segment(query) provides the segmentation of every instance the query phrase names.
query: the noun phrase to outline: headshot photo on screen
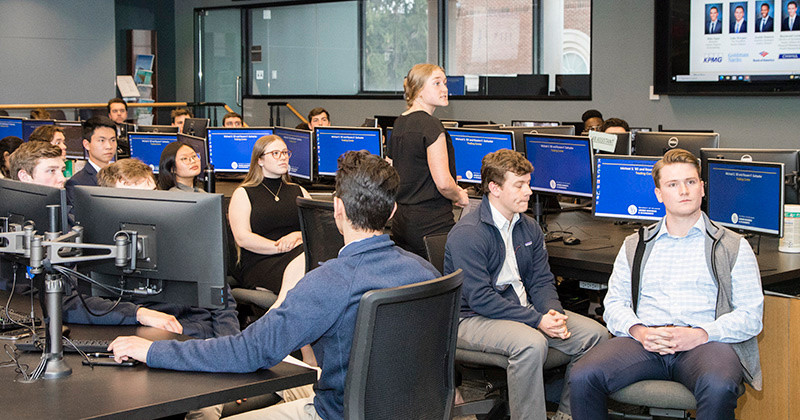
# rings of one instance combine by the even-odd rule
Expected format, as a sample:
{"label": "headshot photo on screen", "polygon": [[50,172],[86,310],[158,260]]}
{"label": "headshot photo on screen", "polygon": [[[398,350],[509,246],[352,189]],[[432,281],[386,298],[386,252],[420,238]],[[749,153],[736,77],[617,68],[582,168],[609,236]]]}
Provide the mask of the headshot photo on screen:
{"label": "headshot photo on screen", "polygon": [[746,18],[747,2],[731,2],[730,5],[730,34],[747,33],[747,22]]}
{"label": "headshot photo on screen", "polygon": [[798,2],[794,0],[786,2],[782,14],[783,18],[781,26],[781,31],[800,31],[800,20],[797,19]]}
{"label": "headshot photo on screen", "polygon": [[764,0],[756,2],[756,10],[757,14],[755,24],[755,32],[759,33],[774,32],[774,0]]}
{"label": "headshot photo on screen", "polygon": [[706,4],[705,11],[706,9],[705,20],[705,34],[722,34],[722,16],[720,12],[722,9],[722,3],[712,3],[710,4]]}

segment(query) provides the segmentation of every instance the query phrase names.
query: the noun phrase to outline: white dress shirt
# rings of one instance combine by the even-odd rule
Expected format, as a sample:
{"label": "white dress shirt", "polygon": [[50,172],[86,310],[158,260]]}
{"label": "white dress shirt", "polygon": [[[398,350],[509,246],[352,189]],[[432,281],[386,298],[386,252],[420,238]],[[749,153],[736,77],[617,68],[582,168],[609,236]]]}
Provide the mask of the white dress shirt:
{"label": "white dress shirt", "polygon": [[504,286],[509,285],[513,288],[519,299],[520,305],[527,305],[528,303],[526,290],[521,280],[512,239],[512,234],[513,228],[520,218],[519,214],[515,213],[511,221],[505,218],[490,202],[490,208],[495,226],[500,233],[505,245],[505,259],[496,283],[497,286]]}

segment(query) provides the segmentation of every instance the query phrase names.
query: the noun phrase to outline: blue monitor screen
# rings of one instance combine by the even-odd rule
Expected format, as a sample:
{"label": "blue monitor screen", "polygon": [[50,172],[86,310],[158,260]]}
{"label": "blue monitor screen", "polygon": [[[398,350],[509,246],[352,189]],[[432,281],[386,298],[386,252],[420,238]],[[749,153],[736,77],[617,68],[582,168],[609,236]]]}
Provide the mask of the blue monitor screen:
{"label": "blue monitor screen", "polygon": [[22,118],[4,117],[0,117],[0,139],[10,136],[14,136],[19,138],[23,138],[23,122]]}
{"label": "blue monitor screen", "polygon": [[372,154],[383,156],[382,152],[381,133],[380,128],[354,128],[332,127],[315,127],[315,137],[318,159],[318,171],[319,175],[335,176],[338,167],[337,162],[338,158],[344,153],[350,151],[366,150]]}
{"label": "blue monitor screen", "polygon": [[534,169],[531,178],[531,190],[538,192],[544,192],[586,197],[592,197],[592,161],[593,151],[589,137],[524,134],[527,158],[532,164]]}
{"label": "blue monitor screen", "polygon": [[208,137],[209,157],[209,163],[214,166],[214,170],[218,172],[240,172],[244,173],[248,172],[250,165],[252,150],[257,140],[262,137],[273,134],[273,128],[208,128],[207,133]]}
{"label": "blue monitor screen", "polygon": [[652,167],[660,159],[656,157],[635,157],[616,155],[604,155],[596,155],[595,180],[595,188],[593,204],[593,212],[595,216],[625,219],[658,220],[666,214],[663,204],[658,201],[655,194],[655,184],[652,177]]}
{"label": "blue monitor screen", "polygon": [[289,173],[292,176],[309,180],[312,180],[312,152],[311,131],[290,129],[275,127],[274,134],[280,136],[284,141],[292,154],[289,163],[290,168]]}
{"label": "blue monitor screen", "polygon": [[465,91],[466,85],[464,76],[447,76],[447,84],[448,92],[449,96],[458,96],[465,95]]}
{"label": "blue monitor screen", "polygon": [[30,136],[36,128],[46,125],[54,125],[54,120],[24,120],[22,124],[22,136],[23,140],[27,142]]}
{"label": "blue monitor screen", "polygon": [[152,169],[154,173],[158,173],[161,154],[163,150],[169,143],[177,141],[177,134],[140,133],[129,133],[128,138],[130,145],[130,153],[132,158],[136,158],[148,165]]}
{"label": "blue monitor screen", "polygon": [[713,159],[708,160],[708,215],[710,219],[728,227],[776,235],[782,235],[783,219],[784,168],[782,163],[747,162]]}
{"label": "blue monitor screen", "polygon": [[507,149],[514,150],[513,132],[451,128],[447,130],[451,137],[454,150],[454,155],[456,166],[456,174],[461,182],[476,183],[481,183],[481,167],[483,156],[501,149]]}

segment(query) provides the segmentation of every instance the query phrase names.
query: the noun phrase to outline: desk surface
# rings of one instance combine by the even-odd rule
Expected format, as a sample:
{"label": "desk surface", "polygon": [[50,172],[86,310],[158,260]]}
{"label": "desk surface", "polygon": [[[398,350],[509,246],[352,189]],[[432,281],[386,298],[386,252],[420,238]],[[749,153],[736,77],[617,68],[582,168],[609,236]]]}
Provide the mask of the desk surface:
{"label": "desk surface", "polygon": [[[68,377],[48,380],[42,379],[30,384],[17,382],[21,377],[10,367],[0,368],[0,399],[3,403],[1,418],[13,419],[31,418],[40,419],[109,419],[156,418],[185,412],[189,410],[236,400],[312,383],[316,380],[316,371],[282,362],[273,368],[246,374],[183,372],[147,368],[144,364],[134,367],[97,366],[93,369],[81,364],[82,358],[76,354],[66,354],[65,359],[74,372]],[[70,338],[112,338],[118,335],[137,335],[152,339],[174,339],[177,335],[153,328],[129,326],[93,326],[72,324]],[[33,368],[39,361],[40,353],[24,353],[20,360]],[[0,361],[10,360],[3,352]],[[11,306],[20,309],[18,302],[13,302]],[[29,301],[25,298],[14,301]]]}
{"label": "desk surface", "polygon": [[[553,273],[562,276],[601,283],[606,283],[613,269],[613,263],[625,237],[638,229],[637,225],[615,225],[612,220],[596,218],[586,211],[572,211],[549,215],[547,219],[549,230],[567,230],[581,240],[581,244],[569,246],[557,241],[548,243],[549,262]],[[757,258],[761,272],[763,286],[769,286],[787,281],[800,279],[800,254],[783,253],[778,251],[778,238],[765,236],[761,238],[760,253]],[[756,239],[750,239],[751,245],[756,245]]]}

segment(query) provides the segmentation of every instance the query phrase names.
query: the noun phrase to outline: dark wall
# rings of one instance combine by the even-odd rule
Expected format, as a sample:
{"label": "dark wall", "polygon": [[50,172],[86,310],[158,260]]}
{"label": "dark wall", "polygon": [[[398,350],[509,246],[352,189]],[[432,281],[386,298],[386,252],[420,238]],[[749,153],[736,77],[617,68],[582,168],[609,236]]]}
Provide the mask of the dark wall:
{"label": "dark wall", "polygon": [[127,31],[131,29],[155,30],[157,38],[156,76],[157,80],[157,101],[176,101],[176,67],[175,12],[174,2],[170,1],[150,0],[115,0],[116,65],[117,74],[121,75],[130,74],[130,64],[127,55]]}

